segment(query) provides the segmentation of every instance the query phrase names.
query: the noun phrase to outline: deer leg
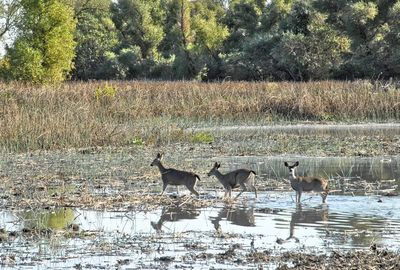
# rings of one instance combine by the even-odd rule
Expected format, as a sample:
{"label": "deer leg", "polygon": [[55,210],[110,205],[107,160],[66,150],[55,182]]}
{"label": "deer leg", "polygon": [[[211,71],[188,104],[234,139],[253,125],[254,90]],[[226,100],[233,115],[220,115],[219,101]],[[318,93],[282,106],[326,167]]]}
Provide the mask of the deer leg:
{"label": "deer leg", "polygon": [[243,193],[243,189],[234,199],[235,200]]}
{"label": "deer leg", "polygon": [[240,185],[242,189],[242,191],[234,198],[236,199],[245,191],[247,191],[247,188],[245,184],[244,183],[240,184]]}
{"label": "deer leg", "polygon": [[232,188],[229,186],[228,188],[229,198],[231,198]]}
{"label": "deer leg", "polygon": [[192,193],[196,195],[198,198],[199,194],[194,188],[195,184],[194,182],[194,184],[190,186],[188,185],[185,186],[192,192],[190,193]]}
{"label": "deer leg", "polygon": [[257,198],[257,189],[253,184],[252,188],[254,189],[255,194],[255,198]]}
{"label": "deer leg", "polygon": [[164,183],[163,184],[163,189],[161,195],[163,195],[166,189],[168,184]]}
{"label": "deer leg", "polygon": [[299,190],[297,192],[298,197],[297,198],[297,203],[300,204],[301,204],[301,198],[302,192],[303,191]]}
{"label": "deer leg", "polygon": [[321,193],[322,201],[322,203],[326,203],[326,200],[328,193],[325,191]]}

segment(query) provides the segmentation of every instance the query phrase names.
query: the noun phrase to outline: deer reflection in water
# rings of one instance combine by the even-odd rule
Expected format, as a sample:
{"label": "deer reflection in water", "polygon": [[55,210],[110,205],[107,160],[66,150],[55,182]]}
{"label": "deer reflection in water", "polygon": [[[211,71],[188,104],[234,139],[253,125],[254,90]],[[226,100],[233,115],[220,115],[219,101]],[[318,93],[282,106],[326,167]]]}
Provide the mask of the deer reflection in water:
{"label": "deer reflection in water", "polygon": [[292,239],[299,243],[299,239],[294,235],[295,231],[295,227],[301,224],[315,224],[319,222],[326,221],[328,221],[328,206],[324,205],[320,207],[304,209],[302,207],[300,203],[296,207],[296,211],[291,215],[290,228],[290,234],[286,241]]}
{"label": "deer reflection in water", "polygon": [[214,226],[215,230],[220,231],[221,229],[220,222],[224,219],[231,222],[236,225],[248,227],[251,226],[255,226],[254,209],[253,207],[249,208],[243,207],[237,207],[235,208],[227,206],[224,206],[219,212],[217,217],[212,218],[211,221]]}
{"label": "deer reflection in water", "polygon": [[161,232],[162,230],[163,224],[166,222],[176,222],[180,220],[188,220],[195,219],[200,215],[200,211],[193,207],[189,208],[185,208],[177,206],[172,206],[170,207],[164,207],[162,211],[161,215],[158,221],[156,222],[151,221],[151,225],[156,231]]}

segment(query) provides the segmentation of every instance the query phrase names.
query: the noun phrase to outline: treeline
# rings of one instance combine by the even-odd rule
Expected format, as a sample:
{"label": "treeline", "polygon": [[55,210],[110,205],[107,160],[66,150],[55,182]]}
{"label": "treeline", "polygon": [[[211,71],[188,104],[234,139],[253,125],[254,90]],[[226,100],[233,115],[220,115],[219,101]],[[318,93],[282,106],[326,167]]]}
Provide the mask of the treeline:
{"label": "treeline", "polygon": [[40,82],[52,82],[67,79],[77,80],[150,79],[174,80],[181,79],[195,79],[204,81],[221,80],[287,80],[300,81],[334,79],[354,79],[358,78],[379,79],[400,78],[400,1],[386,0],[183,0],[6,0],[0,9],[0,38],[11,32],[16,38],[0,62],[0,77],[5,80],[18,80]]}

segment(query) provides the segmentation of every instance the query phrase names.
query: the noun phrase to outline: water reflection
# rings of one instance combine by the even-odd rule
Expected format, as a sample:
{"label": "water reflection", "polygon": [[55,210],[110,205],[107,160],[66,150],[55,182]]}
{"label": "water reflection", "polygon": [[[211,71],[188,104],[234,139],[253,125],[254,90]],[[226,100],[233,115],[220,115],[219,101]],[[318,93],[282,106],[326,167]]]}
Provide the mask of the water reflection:
{"label": "water reflection", "polygon": [[56,229],[64,229],[68,227],[74,220],[75,216],[74,211],[70,208],[60,208],[62,209],[57,209],[49,211],[44,210],[36,211],[29,211],[18,213],[19,218],[23,220],[25,229],[33,230]]}
{"label": "water reflection", "polygon": [[[289,236],[286,240],[295,239],[298,243],[299,239],[295,235],[295,230],[296,226],[301,226],[305,227],[310,226],[315,226],[319,223],[328,221],[328,209],[327,205],[323,205],[319,207],[313,208],[308,208],[303,209],[302,204],[297,204],[295,212],[291,213],[290,228],[290,232]],[[323,225],[319,229],[327,228],[327,226]]]}
{"label": "water reflection", "polygon": [[174,206],[170,207],[163,207],[161,215],[158,221],[156,222],[151,221],[151,225],[156,231],[161,232],[163,226],[165,222],[176,222],[180,220],[192,220],[197,218],[200,214],[200,210],[196,208],[192,207],[186,208],[177,206]]}
{"label": "water reflection", "polygon": [[221,227],[220,223],[223,219],[230,222],[235,225],[248,227],[255,226],[254,208],[252,207],[249,208],[245,207],[240,207],[238,206],[234,207],[225,205],[224,207],[219,210],[217,217],[213,217],[211,218],[211,222],[213,225],[215,230],[220,231]]}

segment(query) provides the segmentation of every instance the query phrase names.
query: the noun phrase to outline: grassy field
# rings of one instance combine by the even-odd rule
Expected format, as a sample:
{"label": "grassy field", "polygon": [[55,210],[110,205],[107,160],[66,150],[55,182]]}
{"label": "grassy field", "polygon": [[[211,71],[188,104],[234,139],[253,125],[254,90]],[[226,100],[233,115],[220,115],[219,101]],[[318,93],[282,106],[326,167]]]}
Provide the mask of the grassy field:
{"label": "grassy field", "polygon": [[21,152],[40,149],[46,150],[94,146],[124,146],[146,144],[154,145],[177,141],[197,142],[210,139],[208,134],[186,134],[183,128],[200,125],[245,124],[249,125],[282,123],[305,120],[323,122],[396,122],[400,119],[400,91],[393,85],[384,85],[364,81],[350,82],[331,81],[300,83],[268,83],[234,82],[212,83],[184,82],[156,82],[144,81],[134,82],[108,81],[110,82],[67,83],[57,86],[36,86],[13,83],[0,85],[0,150],[8,152]]}

